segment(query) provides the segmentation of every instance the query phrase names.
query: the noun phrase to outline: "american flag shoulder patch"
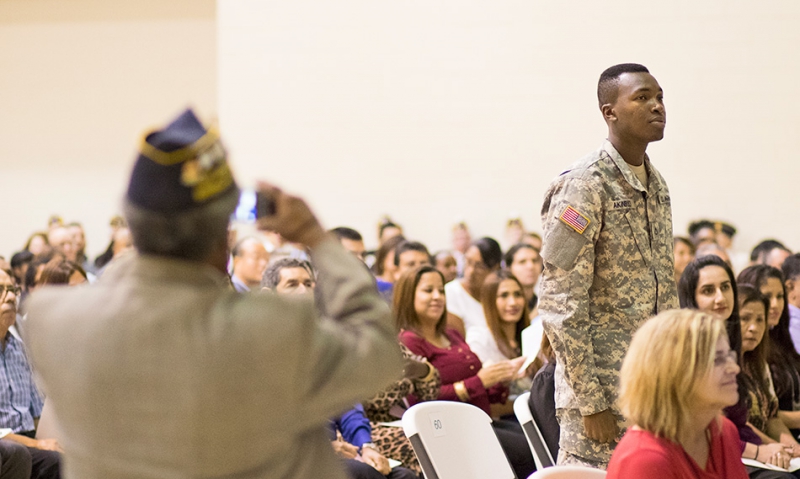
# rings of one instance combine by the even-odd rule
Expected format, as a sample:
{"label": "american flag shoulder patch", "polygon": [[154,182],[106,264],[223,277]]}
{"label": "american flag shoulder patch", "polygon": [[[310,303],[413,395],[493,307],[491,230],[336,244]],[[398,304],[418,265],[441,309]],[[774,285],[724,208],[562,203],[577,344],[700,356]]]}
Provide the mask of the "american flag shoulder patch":
{"label": "american flag shoulder patch", "polygon": [[572,228],[580,234],[583,234],[590,223],[590,220],[570,205],[568,205],[564,212],[560,215],[559,219]]}

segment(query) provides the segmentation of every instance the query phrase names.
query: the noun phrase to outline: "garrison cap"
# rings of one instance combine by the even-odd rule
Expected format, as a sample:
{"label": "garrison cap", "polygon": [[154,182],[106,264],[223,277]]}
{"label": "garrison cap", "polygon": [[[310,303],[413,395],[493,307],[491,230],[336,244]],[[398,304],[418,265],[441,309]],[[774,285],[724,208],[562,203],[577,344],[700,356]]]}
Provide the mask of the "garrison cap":
{"label": "garrison cap", "polygon": [[222,145],[216,128],[205,128],[190,108],[164,128],[147,133],[141,141],[139,154],[134,166],[127,192],[127,198],[133,204],[146,210],[167,214],[184,212],[203,205],[236,187],[227,159],[226,152]]}

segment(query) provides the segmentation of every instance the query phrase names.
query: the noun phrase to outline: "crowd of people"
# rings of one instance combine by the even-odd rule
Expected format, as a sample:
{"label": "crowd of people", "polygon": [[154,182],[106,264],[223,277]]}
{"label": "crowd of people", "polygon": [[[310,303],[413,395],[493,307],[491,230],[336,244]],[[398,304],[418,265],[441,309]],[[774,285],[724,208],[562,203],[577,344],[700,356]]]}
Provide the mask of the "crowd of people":
{"label": "crowd of people", "polygon": [[[123,216],[113,218],[107,250],[92,261],[87,256],[83,228],[54,216],[0,267],[0,325],[3,335],[0,405],[0,478],[57,477],[103,478],[184,477],[329,477],[414,479],[423,471],[396,420],[416,402],[441,400],[469,403],[485,412],[517,477],[526,478],[536,469],[532,454],[512,407],[515,399],[529,390],[531,411],[557,463],[608,469],[608,477],[784,478],[800,450],[800,256],[775,239],[761,241],[747,257],[732,251],[733,225],[707,219],[691,223],[684,236],[673,237],[669,189],[644,152],[648,143],[662,138],[665,116],[661,88],[643,65],[623,64],[605,70],[598,85],[599,105],[609,127],[609,140],[550,185],[542,211],[544,234],[527,231],[519,218],[508,220],[504,249],[494,237],[473,238],[465,222],[452,227],[452,248],[433,252],[388,217],[379,222],[377,250],[367,252],[361,232],[345,226],[325,230],[302,199],[262,182],[257,192],[272,202],[273,212],[255,219],[258,235],[239,238],[230,223],[240,195],[216,129],[204,127],[191,110],[143,138],[125,198]],[[523,351],[523,336],[530,327],[542,329],[542,343]],[[42,437],[36,422],[49,413],[58,437]]]}

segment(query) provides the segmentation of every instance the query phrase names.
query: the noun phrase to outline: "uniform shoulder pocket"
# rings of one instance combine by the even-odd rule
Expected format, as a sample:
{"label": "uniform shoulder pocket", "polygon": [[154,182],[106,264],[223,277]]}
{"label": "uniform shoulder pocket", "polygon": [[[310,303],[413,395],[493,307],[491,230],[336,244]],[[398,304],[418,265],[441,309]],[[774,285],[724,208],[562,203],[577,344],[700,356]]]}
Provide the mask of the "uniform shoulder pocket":
{"label": "uniform shoulder pocket", "polygon": [[541,255],[544,260],[563,270],[571,270],[574,266],[578,257],[583,249],[590,241],[588,237],[578,232],[566,225],[559,222],[552,227],[543,240],[543,247]]}

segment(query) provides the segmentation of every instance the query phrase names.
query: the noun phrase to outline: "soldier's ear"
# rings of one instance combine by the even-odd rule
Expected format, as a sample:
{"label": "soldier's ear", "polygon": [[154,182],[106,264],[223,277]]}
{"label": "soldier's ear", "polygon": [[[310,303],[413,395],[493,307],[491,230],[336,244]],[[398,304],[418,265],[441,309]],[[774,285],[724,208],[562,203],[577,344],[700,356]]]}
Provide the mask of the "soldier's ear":
{"label": "soldier's ear", "polygon": [[617,119],[616,113],[612,104],[606,103],[601,106],[600,109],[606,122],[608,123],[616,121]]}

